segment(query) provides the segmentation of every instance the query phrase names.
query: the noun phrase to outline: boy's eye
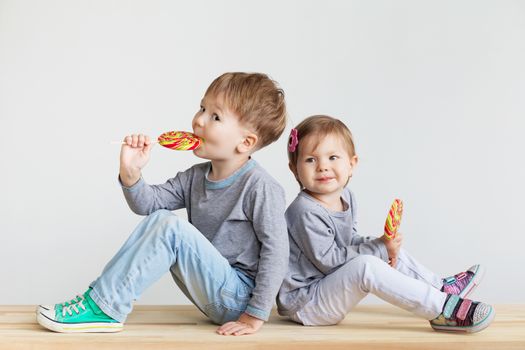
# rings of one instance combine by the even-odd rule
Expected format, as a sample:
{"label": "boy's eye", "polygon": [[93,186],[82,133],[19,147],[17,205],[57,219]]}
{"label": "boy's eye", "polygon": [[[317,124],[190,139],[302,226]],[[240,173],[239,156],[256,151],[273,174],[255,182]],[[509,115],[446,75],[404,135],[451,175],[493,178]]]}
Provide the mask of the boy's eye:
{"label": "boy's eye", "polygon": [[220,121],[221,120],[219,116],[215,113],[212,115],[213,120],[218,121]]}
{"label": "boy's eye", "polygon": [[200,112],[203,112],[201,113],[205,112],[206,109],[204,108],[206,107],[200,106]]}
{"label": "boy's eye", "polygon": [[337,155],[332,155],[332,157],[331,155],[329,159],[331,160],[335,160],[339,158]]}

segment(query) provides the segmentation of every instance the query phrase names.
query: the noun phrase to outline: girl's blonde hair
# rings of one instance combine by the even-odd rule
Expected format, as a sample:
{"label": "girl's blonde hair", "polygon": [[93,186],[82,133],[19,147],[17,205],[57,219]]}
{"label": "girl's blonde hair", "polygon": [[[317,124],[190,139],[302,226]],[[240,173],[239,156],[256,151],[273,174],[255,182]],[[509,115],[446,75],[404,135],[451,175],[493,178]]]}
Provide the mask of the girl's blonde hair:
{"label": "girl's blonde hair", "polygon": [[356,155],[355,147],[352,134],[346,125],[338,119],[325,115],[314,115],[305,119],[296,126],[297,134],[296,147],[289,147],[294,145],[293,137],[294,139],[293,132],[289,139],[288,146],[288,156],[290,168],[294,174],[301,188],[303,187],[297,176],[297,165],[299,150],[302,140],[308,136],[315,136],[320,143],[326,135],[334,135],[340,138],[343,142],[347,150],[350,159]]}

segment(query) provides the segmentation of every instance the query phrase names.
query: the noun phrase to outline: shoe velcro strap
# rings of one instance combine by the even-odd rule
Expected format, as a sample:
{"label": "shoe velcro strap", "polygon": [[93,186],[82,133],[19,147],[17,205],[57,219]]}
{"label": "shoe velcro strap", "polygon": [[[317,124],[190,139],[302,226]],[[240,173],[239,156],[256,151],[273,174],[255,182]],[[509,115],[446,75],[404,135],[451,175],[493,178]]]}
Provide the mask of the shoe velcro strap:
{"label": "shoe velcro strap", "polygon": [[456,295],[452,294],[451,294],[444,308],[443,313],[444,317],[448,319],[449,318],[451,318],[453,312],[457,304],[460,300],[460,297]]}
{"label": "shoe velcro strap", "polygon": [[468,299],[464,299],[461,304],[457,312],[456,317],[461,320],[465,320],[465,319],[472,304],[472,301]]}
{"label": "shoe velcro strap", "polygon": [[444,278],[445,285],[446,284],[448,285],[454,283],[456,280],[454,276],[450,276],[452,277],[448,277]]}
{"label": "shoe velcro strap", "polygon": [[456,280],[461,280],[467,277],[467,273],[466,272],[462,272],[460,273],[455,276]]}

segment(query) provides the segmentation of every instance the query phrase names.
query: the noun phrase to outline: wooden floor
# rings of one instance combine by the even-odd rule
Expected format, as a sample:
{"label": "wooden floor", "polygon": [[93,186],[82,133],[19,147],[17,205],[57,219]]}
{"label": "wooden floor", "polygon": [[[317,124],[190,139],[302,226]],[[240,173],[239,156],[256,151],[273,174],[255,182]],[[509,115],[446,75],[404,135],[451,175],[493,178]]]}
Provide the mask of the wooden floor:
{"label": "wooden floor", "polygon": [[273,314],[270,321],[255,335],[232,337],[221,336],[214,333],[216,326],[210,323],[198,310],[191,306],[137,306],[129,317],[123,332],[111,334],[61,334],[50,332],[40,327],[35,321],[34,306],[0,306],[0,349],[124,349],[128,350],[135,349],[286,349],[379,349],[458,349],[462,350],[475,349],[525,349],[525,305],[498,305],[496,309],[496,321],[485,331],[475,334],[455,334],[434,332],[427,323],[402,310],[389,306],[359,306],[340,325],[324,327],[304,327]]}

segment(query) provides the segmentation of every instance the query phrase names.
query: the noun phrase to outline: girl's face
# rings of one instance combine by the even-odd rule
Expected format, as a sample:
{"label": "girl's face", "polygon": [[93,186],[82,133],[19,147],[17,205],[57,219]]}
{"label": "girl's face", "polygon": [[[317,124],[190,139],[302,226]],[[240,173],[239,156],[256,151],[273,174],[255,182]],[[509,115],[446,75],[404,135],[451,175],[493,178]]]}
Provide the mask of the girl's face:
{"label": "girl's face", "polygon": [[350,157],[343,141],[335,135],[329,134],[320,140],[313,135],[302,139],[298,148],[298,157],[296,167],[296,175],[301,183],[310,194],[314,195],[325,196],[336,195],[338,200],[340,194],[348,182],[353,169],[357,162],[357,156]]}
{"label": "girl's face", "polygon": [[248,130],[242,126],[237,115],[229,110],[223,103],[222,98],[213,96],[205,96],[201,102],[200,108],[192,120],[192,126],[194,134],[205,139],[201,146],[193,151],[197,157],[213,160],[225,160],[230,159],[237,153],[239,145],[242,144],[247,134]]}

